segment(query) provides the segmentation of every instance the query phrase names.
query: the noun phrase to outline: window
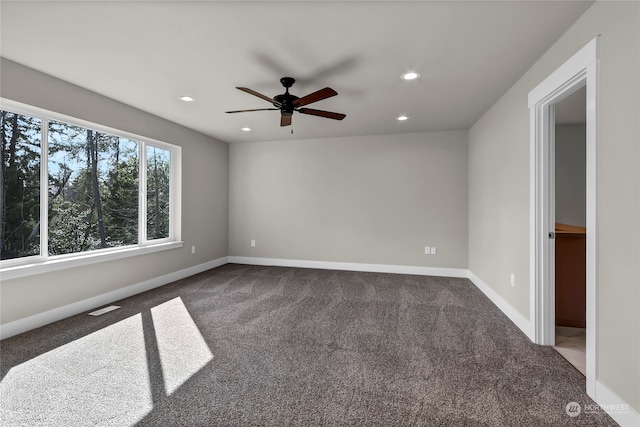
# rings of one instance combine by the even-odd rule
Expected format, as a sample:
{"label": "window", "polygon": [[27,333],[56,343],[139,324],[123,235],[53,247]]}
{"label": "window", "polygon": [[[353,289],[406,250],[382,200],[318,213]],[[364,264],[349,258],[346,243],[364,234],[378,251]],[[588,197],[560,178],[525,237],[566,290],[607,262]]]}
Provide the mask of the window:
{"label": "window", "polygon": [[49,181],[48,226],[48,255],[54,255],[74,253],[138,243],[138,201],[139,197],[138,162],[139,143],[128,139],[57,121],[50,121],[48,129],[48,169]]}
{"label": "window", "polygon": [[176,194],[179,165],[179,147],[67,118],[60,119],[56,114],[31,114],[3,107],[0,111],[0,129],[2,141],[2,172],[0,186],[1,245],[0,256],[3,266],[19,264],[93,251],[113,252],[119,248],[142,247],[180,240],[177,220],[179,205]]}
{"label": "window", "polygon": [[0,111],[0,135],[2,139],[1,155],[2,157],[0,191],[0,256],[2,260],[7,259],[26,257],[40,254],[40,194],[41,190],[40,179],[42,120],[6,111]]}
{"label": "window", "polygon": [[147,240],[166,238],[169,237],[170,195],[170,175],[171,151],[151,146],[147,146],[146,153],[147,177]]}

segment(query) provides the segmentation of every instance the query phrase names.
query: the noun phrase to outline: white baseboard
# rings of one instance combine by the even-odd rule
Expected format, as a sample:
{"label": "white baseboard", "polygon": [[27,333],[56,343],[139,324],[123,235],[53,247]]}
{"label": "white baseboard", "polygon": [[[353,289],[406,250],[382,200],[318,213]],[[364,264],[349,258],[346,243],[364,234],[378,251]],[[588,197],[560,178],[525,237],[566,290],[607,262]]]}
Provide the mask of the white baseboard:
{"label": "white baseboard", "polygon": [[217,259],[165,275],[109,292],[34,315],[5,324],[0,325],[0,339],[4,339],[63,319],[124,298],[138,294],[199,273],[228,263],[227,257]]}
{"label": "white baseboard", "polygon": [[509,303],[482,280],[472,272],[468,271],[468,277],[482,293],[490,299],[517,327],[533,342],[535,342],[535,337],[532,324],[529,319],[524,316]]}
{"label": "white baseboard", "polygon": [[599,406],[605,411],[622,427],[636,427],[640,426],[640,414],[637,412],[627,403],[603,384],[596,380],[596,398],[594,399]]}
{"label": "white baseboard", "polygon": [[384,273],[419,275],[453,277],[459,277],[464,278],[468,277],[468,270],[463,269],[412,266],[377,264],[318,261],[287,259],[265,258],[251,257],[229,256],[227,261],[230,263],[254,265],[322,269]]}

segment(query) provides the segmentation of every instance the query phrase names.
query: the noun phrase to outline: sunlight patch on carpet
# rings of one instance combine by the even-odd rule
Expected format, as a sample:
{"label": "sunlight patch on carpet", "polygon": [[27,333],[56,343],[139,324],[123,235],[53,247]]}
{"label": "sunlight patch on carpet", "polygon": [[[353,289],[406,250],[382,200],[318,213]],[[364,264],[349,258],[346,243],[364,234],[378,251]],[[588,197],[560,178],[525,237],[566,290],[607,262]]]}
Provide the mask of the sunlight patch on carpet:
{"label": "sunlight patch on carpet", "polygon": [[38,356],[12,368],[0,383],[0,418],[5,425],[92,425],[109,420],[118,425],[133,425],[153,409],[141,315],[137,314]]}
{"label": "sunlight patch on carpet", "polygon": [[169,396],[197,372],[213,359],[213,355],[180,297],[178,297],[152,308],[151,311],[158,347],[167,396]]}

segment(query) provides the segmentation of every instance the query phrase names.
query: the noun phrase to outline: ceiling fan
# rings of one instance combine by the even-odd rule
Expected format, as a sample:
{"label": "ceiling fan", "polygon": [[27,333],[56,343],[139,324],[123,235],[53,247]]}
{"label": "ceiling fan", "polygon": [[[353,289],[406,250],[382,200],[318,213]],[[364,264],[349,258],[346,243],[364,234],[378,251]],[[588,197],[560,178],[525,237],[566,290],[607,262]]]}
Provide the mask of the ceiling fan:
{"label": "ceiling fan", "polygon": [[294,111],[304,114],[312,115],[337,120],[341,120],[345,118],[345,114],[338,113],[308,108],[304,108],[304,106],[339,94],[335,90],[326,87],[301,98],[289,93],[289,88],[295,83],[295,79],[291,77],[284,77],[279,80],[286,89],[284,94],[277,95],[271,98],[246,87],[236,87],[240,90],[258,97],[273,104],[274,108],[268,108],[228,111],[225,113],[235,113],[256,111],[281,110],[281,126],[287,126],[291,125],[292,116]]}

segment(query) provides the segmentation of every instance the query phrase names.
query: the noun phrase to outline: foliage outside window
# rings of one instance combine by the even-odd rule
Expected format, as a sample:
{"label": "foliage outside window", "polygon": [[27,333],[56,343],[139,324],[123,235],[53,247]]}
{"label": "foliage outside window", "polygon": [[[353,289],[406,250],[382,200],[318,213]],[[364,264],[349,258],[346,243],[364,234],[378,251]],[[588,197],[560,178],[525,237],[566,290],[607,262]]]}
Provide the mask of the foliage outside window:
{"label": "foliage outside window", "polygon": [[2,139],[1,155],[2,159],[0,182],[0,237],[0,253],[1,259],[6,259],[22,257],[40,254],[40,176],[42,120],[0,110],[0,135]]}
{"label": "foliage outside window", "polygon": [[[5,260],[37,256],[46,257],[143,244],[172,238],[171,181],[175,179],[172,167],[172,147],[162,143],[154,144],[47,118],[37,118],[2,110],[0,125],[2,144],[2,165],[0,204],[1,228],[0,259]],[[42,162],[46,159],[47,179],[42,183]],[[46,219],[41,218],[46,211]]]}
{"label": "foliage outside window", "polygon": [[170,175],[171,154],[169,150],[148,146],[146,150],[147,178],[147,233],[148,239],[157,239],[169,237],[170,185],[169,179]]}

